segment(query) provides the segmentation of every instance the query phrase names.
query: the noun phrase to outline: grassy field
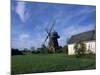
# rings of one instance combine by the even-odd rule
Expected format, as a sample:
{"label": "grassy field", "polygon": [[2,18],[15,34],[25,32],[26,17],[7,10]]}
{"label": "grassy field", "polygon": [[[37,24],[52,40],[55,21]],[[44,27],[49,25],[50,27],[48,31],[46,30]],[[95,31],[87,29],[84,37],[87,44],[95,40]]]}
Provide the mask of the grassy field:
{"label": "grassy field", "polygon": [[69,56],[65,54],[50,54],[46,55],[40,54],[34,54],[32,55],[22,55],[12,56],[12,65],[11,63],[12,74],[18,74],[29,73],[33,73],[48,72],[60,71],[64,71],[79,70],[84,70],[91,69],[95,69],[96,66],[95,65],[96,63],[95,58],[94,56],[90,58],[83,57],[79,58],[77,58],[73,56]]}

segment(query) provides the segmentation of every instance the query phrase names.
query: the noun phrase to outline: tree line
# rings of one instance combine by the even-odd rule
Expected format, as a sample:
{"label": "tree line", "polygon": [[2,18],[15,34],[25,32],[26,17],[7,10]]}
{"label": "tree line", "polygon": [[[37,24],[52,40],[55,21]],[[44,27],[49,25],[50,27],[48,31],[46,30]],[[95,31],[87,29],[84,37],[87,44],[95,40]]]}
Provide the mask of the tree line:
{"label": "tree line", "polygon": [[[48,48],[44,47],[42,47],[35,49],[35,47],[31,47],[30,49],[26,48],[23,49],[23,50],[12,48],[11,49],[11,53],[12,57],[14,55],[20,55],[33,54],[50,54],[50,51],[49,53]],[[63,47],[61,46],[59,46],[59,48],[56,53],[64,53],[68,54],[68,46],[67,45]]]}
{"label": "tree line", "polygon": [[[11,48],[11,53],[12,57],[14,55],[21,55],[34,54],[51,54],[48,49],[47,47],[43,47],[35,49],[36,48],[32,47],[29,49],[25,48],[22,50]],[[87,54],[86,51],[86,44],[84,42],[80,41],[78,42],[74,45],[75,55],[77,57],[85,56],[85,55],[89,54],[90,55],[94,55],[94,54],[91,50],[87,50]],[[63,47],[61,46],[59,46],[59,48],[56,53],[64,53],[68,54],[68,46],[67,45]]]}

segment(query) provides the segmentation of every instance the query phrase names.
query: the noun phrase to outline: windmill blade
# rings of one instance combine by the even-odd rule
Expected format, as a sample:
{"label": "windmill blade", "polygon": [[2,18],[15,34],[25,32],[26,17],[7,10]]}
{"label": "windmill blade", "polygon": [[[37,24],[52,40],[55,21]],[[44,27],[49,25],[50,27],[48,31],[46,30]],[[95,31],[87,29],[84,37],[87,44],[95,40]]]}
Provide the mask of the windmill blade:
{"label": "windmill blade", "polygon": [[49,34],[51,32],[55,25],[56,21],[57,20],[54,20],[52,25],[49,31]]}
{"label": "windmill blade", "polygon": [[54,20],[52,25],[51,26],[50,30],[49,31],[45,29],[48,34],[45,39],[43,43],[44,45],[47,40],[49,36],[49,35],[54,27],[55,23],[55,20]]}
{"label": "windmill blade", "polygon": [[47,33],[48,35],[49,33],[49,32],[47,28],[45,28],[45,30]]}
{"label": "windmill blade", "polygon": [[45,39],[43,43],[44,45],[46,41],[47,41],[49,34]]}
{"label": "windmill blade", "polygon": [[48,34],[44,41],[44,45],[47,40],[49,36],[49,35],[51,32],[55,24],[54,22],[56,21],[54,21],[49,31],[48,32],[46,28],[46,31]]}

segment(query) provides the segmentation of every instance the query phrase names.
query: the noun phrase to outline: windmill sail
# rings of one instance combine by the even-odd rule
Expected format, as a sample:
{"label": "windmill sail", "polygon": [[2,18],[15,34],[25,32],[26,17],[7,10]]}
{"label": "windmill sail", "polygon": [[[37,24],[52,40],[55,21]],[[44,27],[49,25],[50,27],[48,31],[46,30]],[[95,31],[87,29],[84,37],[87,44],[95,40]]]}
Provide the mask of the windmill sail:
{"label": "windmill sail", "polygon": [[55,20],[54,20],[49,30],[46,30],[47,34],[48,34],[45,39],[43,43],[44,46],[45,44],[45,43],[49,37],[48,46],[48,52],[51,53],[55,53],[58,49],[59,47],[58,40],[56,39],[60,38],[60,37],[57,32],[53,30],[55,25]]}
{"label": "windmill sail", "polygon": [[47,40],[50,34],[53,29],[55,24],[55,19],[49,31],[47,31],[48,34],[45,39],[43,43],[44,45]]}
{"label": "windmill sail", "polygon": [[47,35],[47,37],[45,39],[43,44],[45,44],[45,43],[47,40],[49,35]]}

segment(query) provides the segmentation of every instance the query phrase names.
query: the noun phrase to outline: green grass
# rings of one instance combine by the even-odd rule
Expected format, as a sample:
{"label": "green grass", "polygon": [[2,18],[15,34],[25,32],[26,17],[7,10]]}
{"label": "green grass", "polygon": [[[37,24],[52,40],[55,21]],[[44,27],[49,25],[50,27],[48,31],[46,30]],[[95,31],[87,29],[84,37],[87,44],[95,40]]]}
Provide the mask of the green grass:
{"label": "green grass", "polygon": [[36,54],[32,55],[22,55],[12,56],[12,65],[11,63],[12,74],[18,74],[33,73],[48,72],[63,71],[79,70],[95,69],[96,65],[95,67],[96,62],[95,61],[95,57],[89,58],[91,57],[87,58],[88,57],[77,58],[73,56],[69,56],[65,54],[49,54],[45,55],[41,54]]}

